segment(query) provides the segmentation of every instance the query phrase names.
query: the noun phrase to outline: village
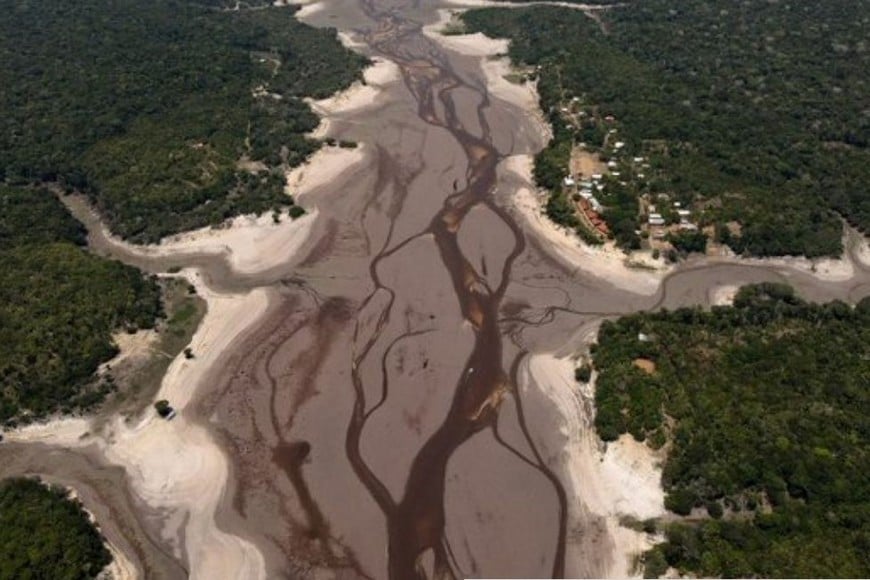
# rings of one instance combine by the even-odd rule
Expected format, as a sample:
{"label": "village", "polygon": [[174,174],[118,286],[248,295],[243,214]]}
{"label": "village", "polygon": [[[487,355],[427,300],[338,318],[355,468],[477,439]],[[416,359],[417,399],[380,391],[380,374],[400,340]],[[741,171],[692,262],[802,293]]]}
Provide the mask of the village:
{"label": "village", "polygon": [[[584,231],[602,243],[614,237],[614,233],[604,214],[620,196],[623,204],[627,193],[636,205],[636,213],[631,212],[639,247],[630,249],[650,250],[655,258],[675,250],[669,239],[682,233],[699,231],[699,226],[687,204],[666,193],[652,193],[649,186],[654,168],[648,158],[639,154],[639,148],[620,139],[617,120],[612,116],[599,117],[592,111],[584,110],[578,97],[574,97],[560,108],[559,112],[566,128],[576,135],[588,134],[589,126],[597,126],[599,135],[604,127],[601,147],[582,141],[572,144],[566,175],[562,181],[562,191]],[[711,228],[704,228],[704,233],[712,238]]]}

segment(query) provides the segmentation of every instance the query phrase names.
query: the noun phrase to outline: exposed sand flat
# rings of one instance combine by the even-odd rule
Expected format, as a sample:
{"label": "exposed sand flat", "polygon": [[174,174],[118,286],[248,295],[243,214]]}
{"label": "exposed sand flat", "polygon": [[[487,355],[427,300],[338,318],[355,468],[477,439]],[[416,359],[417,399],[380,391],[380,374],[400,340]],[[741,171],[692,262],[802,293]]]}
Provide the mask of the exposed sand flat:
{"label": "exposed sand flat", "polygon": [[103,570],[110,580],[135,580],[140,577],[136,568],[123,552],[109,542],[107,545],[112,557],[112,562]]}
{"label": "exposed sand flat", "polygon": [[858,238],[855,243],[854,251],[853,255],[864,268],[870,267],[870,240],[858,233]]}
{"label": "exposed sand flat", "polygon": [[5,432],[3,438],[11,442],[56,444],[66,447],[75,447],[83,444],[82,438],[89,433],[91,423],[90,419],[79,417],[68,417],[31,424],[27,426]]}
{"label": "exposed sand flat", "polygon": [[[600,10],[610,7],[605,5],[589,4],[581,4],[565,2],[551,1],[541,1],[521,3],[514,3],[491,0],[445,0],[444,3],[461,8],[470,8],[493,7],[512,9],[534,6],[554,6],[575,9],[584,11],[593,10]],[[621,5],[615,1],[612,6],[616,6]]]}
{"label": "exposed sand flat", "polygon": [[149,409],[137,425],[128,426],[120,418],[107,428],[104,438],[90,435],[90,421],[82,418],[68,418],[30,426],[7,434],[10,441],[44,443],[67,448],[76,448],[95,443],[110,462],[124,467],[134,493],[151,507],[168,509],[173,516],[167,527],[175,529],[166,539],[174,548],[178,556],[186,558],[193,578],[256,578],[265,576],[263,558],[252,544],[238,537],[220,531],[214,523],[214,512],[224,493],[229,468],[226,457],[205,427],[187,420],[183,411],[199,388],[208,387],[203,382],[207,372],[223,355],[231,343],[258,321],[268,305],[268,295],[266,289],[257,289],[243,295],[216,294],[205,286],[197,272],[185,271],[187,277],[207,303],[207,312],[190,345],[195,355],[192,360],[179,355],[169,368],[156,399],[168,399],[178,415],[172,420],[166,422]]}
{"label": "exposed sand flat", "polygon": [[[596,575],[618,578],[635,575],[639,572],[632,569],[633,558],[653,545],[654,537],[620,525],[620,517],[630,516],[639,520],[660,516],[664,513],[663,494],[660,483],[661,472],[653,453],[644,445],[627,436],[605,446],[594,432],[593,415],[594,385],[579,386],[573,378],[574,364],[569,358],[558,358],[550,354],[534,354],[524,361],[520,374],[521,392],[528,405],[548,406],[558,425],[558,434],[539,441],[541,448],[551,455],[565,474],[566,488],[569,498],[568,574],[577,576]],[[597,567],[590,567],[590,560],[597,560]]]}
{"label": "exposed sand flat", "polygon": [[284,212],[279,216],[280,222],[276,224],[270,214],[259,216],[242,216],[235,218],[226,228],[206,228],[166,238],[158,246],[139,246],[134,249],[147,255],[166,256],[189,253],[220,255],[225,256],[234,271],[244,274],[253,274],[267,270],[284,262],[302,246],[317,218],[317,210],[313,209],[300,218],[292,219]]}
{"label": "exposed sand flat", "polygon": [[851,260],[848,256],[837,259],[831,258],[809,259],[805,257],[789,256],[791,257],[763,258],[739,258],[738,260],[747,264],[760,265],[772,267],[783,267],[793,270],[804,272],[824,281],[837,282],[849,280],[855,276],[855,270]]}
{"label": "exposed sand flat", "polygon": [[207,313],[191,342],[194,358],[177,357],[168,370],[157,397],[169,400],[180,415],[168,423],[151,414],[139,425],[129,430],[120,426],[106,454],[109,459],[125,466],[130,475],[133,487],[142,499],[154,507],[167,507],[186,514],[187,520],[179,531],[183,536],[193,577],[204,578],[255,578],[263,576],[264,565],[262,557],[253,545],[237,537],[221,532],[214,523],[214,512],[223,495],[228,473],[227,459],[204,427],[185,421],[184,409],[197,389],[208,386],[202,383],[206,373],[221,357],[233,340],[258,321],[268,305],[266,290],[255,290],[245,295],[221,295],[210,292],[195,273],[188,272],[188,278],[208,304]]}
{"label": "exposed sand flat", "polygon": [[258,321],[267,308],[268,300],[266,290],[255,290],[243,295],[222,295],[211,292],[196,273],[184,272],[208,305],[208,310],[190,345],[195,357],[187,360],[182,354],[170,365],[156,399],[168,399],[179,415],[171,421],[164,421],[149,411],[139,424],[131,427],[115,422],[104,452],[109,460],[125,467],[136,494],[152,507],[171,509],[181,544],[175,544],[176,551],[185,555],[194,578],[256,578],[264,575],[263,558],[251,543],[220,531],[214,523],[214,512],[223,495],[228,475],[227,459],[205,427],[186,420],[184,410],[196,391],[207,386],[203,382],[207,372],[222,356],[233,340]]}
{"label": "exposed sand flat", "polygon": [[[651,295],[656,293],[668,270],[660,262],[657,270],[634,268],[627,266],[631,259],[622,252],[609,244],[600,247],[587,245],[573,232],[552,222],[544,213],[545,194],[535,192],[530,186],[518,189],[514,199],[514,209],[533,233],[543,240],[545,249],[567,266],[606,280],[616,286],[640,294]],[[510,157],[504,161],[507,168],[524,176],[530,176],[531,159],[527,156]]]}
{"label": "exposed sand flat", "polygon": [[[542,201],[531,182],[531,157],[549,137],[533,85],[506,82],[505,42],[476,37],[443,40],[429,27],[422,35],[416,22],[436,19],[431,4],[322,0],[323,8],[309,14],[312,23],[341,28],[344,43],[395,60],[401,69],[382,61],[366,73],[370,82],[323,103],[321,134],[364,144],[357,149],[327,148],[289,175],[291,192],[317,210],[301,220],[271,225],[271,216],[201,235],[204,241],[174,239],[170,259],[132,261],[156,272],[180,265],[208,303],[208,312],[192,343],[193,359],[175,359],[158,393],[179,411],[173,421],[160,420],[150,409],[135,425],[110,424],[103,443],[97,435],[81,440],[89,425],[58,422],[56,439],[70,448],[90,440],[89,452],[102,451],[116,467],[89,467],[84,453],[67,452],[83,474],[112,472],[101,489],[131,491],[134,501],[104,502],[156,519],[168,553],[183,556],[183,574],[199,578],[317,577],[359,578],[414,577],[418,565],[464,577],[626,576],[632,558],[653,540],[617,524],[624,513],[641,519],[663,513],[660,474],[648,449],[627,438],[603,447],[592,430],[592,385],[582,388],[573,381],[573,361],[562,356],[584,351],[602,318],[658,307],[708,303],[713,288],[745,281],[782,280],[789,270],[726,262],[682,264],[660,284],[666,272],[631,269],[620,251],[584,247],[577,237],[556,227],[542,215]],[[798,272],[793,279],[827,296],[851,293],[858,285],[825,283]],[[33,429],[29,437],[48,442],[50,428]],[[286,229],[285,243],[270,242],[267,233]],[[15,459],[18,442],[0,450]]]}
{"label": "exposed sand flat", "polygon": [[[444,21],[443,19],[437,23],[424,27],[424,32],[444,46],[449,49],[470,56],[486,57],[493,56],[503,56],[507,54],[510,41],[506,39],[493,39],[479,32],[471,34],[451,35],[440,34],[439,31]],[[441,10],[439,14],[446,15],[450,12]]]}
{"label": "exposed sand flat", "polygon": [[134,333],[123,331],[116,332],[113,336],[113,340],[120,351],[115,357],[101,365],[97,372],[101,374],[130,362],[136,362],[151,355],[152,350],[159,339],[158,333],[152,329],[141,329]]}
{"label": "exposed sand flat", "polygon": [[[344,117],[378,105],[378,98],[386,87],[400,79],[400,72],[398,67],[394,62],[381,58],[376,57],[372,59],[373,64],[363,71],[364,82],[356,82],[349,88],[331,97],[319,100],[306,99],[306,101],[317,114],[322,117],[320,125],[310,135],[315,138],[322,138],[328,135],[331,119]],[[344,34],[339,36],[343,43],[349,48],[360,45],[350,35]]]}
{"label": "exposed sand flat", "polygon": [[728,306],[733,305],[734,299],[740,287],[736,285],[724,285],[713,288],[710,292],[710,304],[717,306]]}
{"label": "exposed sand flat", "polygon": [[[606,279],[616,286],[647,295],[655,293],[668,270],[662,262],[653,262],[643,269],[630,268],[626,265],[631,261],[624,253],[609,244],[602,247],[595,247],[584,243],[576,234],[552,222],[543,212],[546,196],[535,191],[532,177],[533,159],[531,155],[512,155],[502,162],[503,170],[513,174],[525,183],[526,187],[518,189],[511,203],[535,235],[543,238],[545,248],[569,266]],[[481,66],[487,80],[487,89],[495,96],[529,113],[543,140],[549,139],[550,129],[539,109],[539,98],[534,85],[530,83],[518,84],[507,81],[504,77],[511,72],[511,64],[508,58],[491,58],[506,53],[509,42],[505,39],[492,39],[480,33],[468,35],[443,35],[438,32],[451,17],[451,11],[440,9],[438,22],[425,26],[425,33],[446,47],[465,55],[481,57]]]}
{"label": "exposed sand flat", "polygon": [[435,23],[424,26],[424,33],[446,48],[467,56],[482,57],[479,63],[487,80],[486,89],[493,95],[520,107],[524,111],[540,120],[543,133],[549,135],[550,130],[539,109],[539,100],[535,83],[512,83],[505,78],[513,72],[511,61],[506,57],[510,41],[506,39],[492,39],[481,33],[458,35],[442,35],[441,31],[446,23],[450,22],[453,17],[454,10],[438,10],[439,19]]}
{"label": "exposed sand flat", "polygon": [[117,430],[114,442],[105,450],[108,460],[124,466],[135,493],[150,506],[169,509],[172,517],[164,526],[165,533],[173,529],[176,535],[163,538],[174,547],[179,556],[186,556],[193,578],[260,578],[264,576],[263,558],[254,546],[241,538],[219,531],[214,520],[216,507],[222,498],[228,473],[228,462],[205,428],[185,421],[180,416],[170,423],[153,416],[132,430]]}
{"label": "exposed sand flat", "polygon": [[217,227],[207,227],[167,237],[157,244],[141,245],[128,242],[111,233],[106,225],[82,196],[69,196],[62,199],[75,215],[89,226],[91,246],[96,246],[100,252],[137,266],[157,272],[165,271],[167,263],[203,262],[214,257],[224,261],[230,271],[239,274],[253,275],[261,273],[286,262],[301,249],[317,219],[318,212],[315,207],[299,218],[293,220],[286,211],[279,212],[277,224],[271,214],[238,216]]}
{"label": "exposed sand flat", "polygon": [[302,200],[313,191],[326,184],[336,179],[346,172],[354,171],[357,165],[366,158],[366,148],[363,144],[355,148],[325,147],[319,150],[305,163],[288,171],[286,175],[287,185],[287,191]]}
{"label": "exposed sand flat", "polygon": [[299,2],[302,6],[296,14],[296,18],[303,19],[309,17],[323,10],[325,5],[321,2]]}

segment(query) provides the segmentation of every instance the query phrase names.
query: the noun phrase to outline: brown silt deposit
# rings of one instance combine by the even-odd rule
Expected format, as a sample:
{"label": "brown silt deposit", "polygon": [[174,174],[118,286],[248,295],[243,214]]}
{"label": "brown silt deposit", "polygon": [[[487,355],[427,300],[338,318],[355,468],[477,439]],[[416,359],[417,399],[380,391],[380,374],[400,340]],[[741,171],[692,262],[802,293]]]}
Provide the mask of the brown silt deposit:
{"label": "brown silt deposit", "polygon": [[[180,413],[173,423],[146,424],[128,435],[152,437],[185,461],[207,456],[211,462],[194,474],[178,462],[153,482],[132,444],[118,452],[127,431],[83,449],[71,440],[55,443],[77,458],[63,481],[110,482],[131,492],[103,495],[123,507],[124,525],[140,537],[139,567],[204,578],[418,578],[616,576],[628,574],[630,553],[643,548],[616,523],[623,511],[642,519],[663,510],[654,467],[639,469],[644,455],[628,442],[603,454],[592,431],[592,397],[574,382],[571,356],[587,347],[600,320],[638,310],[708,303],[715,288],[765,280],[787,280],[809,299],[854,299],[870,290],[868,269],[856,262],[848,280],[823,280],[783,264],[744,264],[731,260],[697,259],[667,273],[629,270],[620,258],[587,248],[543,219],[527,161],[549,138],[529,87],[504,82],[483,38],[439,37],[426,27],[440,18],[436,6],[393,0],[327,0],[305,17],[311,24],[336,27],[396,76],[358,93],[365,102],[329,103],[325,135],[361,144],[346,164],[332,161],[325,176],[316,156],[299,181],[299,202],[310,211],[303,224],[261,227],[306,228],[301,238],[277,229],[264,257],[216,239],[214,252],[205,242],[160,253],[121,245],[89,222],[92,246],[154,272],[184,265],[217,306],[253,305],[242,333],[205,318],[203,333],[211,342],[193,349],[204,357],[189,363],[164,384]],[[116,465],[80,461],[102,450]],[[35,473],[46,466],[21,460],[15,470]],[[211,473],[220,480],[211,487],[193,484]],[[113,474],[111,480],[83,473],[90,469]],[[184,455],[194,434],[199,447]],[[178,491],[171,504],[160,497]]]}

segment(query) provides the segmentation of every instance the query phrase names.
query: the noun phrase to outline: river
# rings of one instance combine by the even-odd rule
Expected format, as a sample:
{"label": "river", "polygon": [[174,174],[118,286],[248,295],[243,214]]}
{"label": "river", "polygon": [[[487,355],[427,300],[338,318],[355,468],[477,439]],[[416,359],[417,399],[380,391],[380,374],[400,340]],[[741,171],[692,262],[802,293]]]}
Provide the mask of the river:
{"label": "river", "polygon": [[[539,117],[490,91],[482,57],[450,51],[423,31],[423,24],[437,21],[436,4],[385,0],[327,1],[305,18],[315,25],[335,27],[352,35],[366,54],[395,63],[401,75],[370,106],[330,118],[330,136],[364,144],[364,159],[300,200],[319,211],[307,244],[279,267],[255,274],[237,275],[218,257],[146,258],[113,246],[90,223],[94,247],[154,272],[178,265],[200,267],[206,283],[221,293],[268,288],[267,312],[210,369],[180,419],[205,427],[229,459],[229,477],[214,519],[220,530],[257,546],[266,577],[414,578],[602,576],[609,572],[606,555],[612,541],[590,515],[578,518],[570,504],[581,490],[570,488],[552,432],[559,424],[558,409],[529,402],[524,395],[536,386],[519,375],[534,353],[574,354],[601,319],[639,310],[709,303],[715,287],[767,280],[789,281],[807,298],[856,300],[870,291],[870,271],[857,262],[850,278],[831,282],[779,264],[746,264],[731,260],[694,260],[676,269],[651,291],[611,280],[591,264],[573,263],[551,251],[550,243],[511,202],[519,187],[530,188],[527,177],[509,170],[509,161],[538,152],[547,137]],[[42,473],[75,487],[94,491],[82,498],[112,507],[96,518],[150,577],[208,576],[191,566],[191,548],[182,541],[167,550],[165,526],[171,515],[156,513],[124,488],[123,471],[99,459],[96,448],[50,450],[39,443],[0,447],[4,473]],[[597,551],[576,537],[598,533]]]}

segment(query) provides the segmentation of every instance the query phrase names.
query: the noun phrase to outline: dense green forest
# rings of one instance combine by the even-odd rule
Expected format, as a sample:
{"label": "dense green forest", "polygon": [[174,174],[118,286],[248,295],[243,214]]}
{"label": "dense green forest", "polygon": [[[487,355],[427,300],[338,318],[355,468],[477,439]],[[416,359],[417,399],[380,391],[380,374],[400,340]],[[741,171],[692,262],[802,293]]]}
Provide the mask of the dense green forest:
{"label": "dense green forest", "polygon": [[36,479],[16,478],[0,482],[0,579],[19,579],[85,580],[95,578],[111,561],[111,555],[104,545],[102,536],[94,526],[78,501],[69,498],[66,489],[45,485]]}
{"label": "dense green forest", "polygon": [[35,418],[57,411],[67,412],[89,406],[101,400],[109,385],[94,384],[93,375],[99,365],[117,353],[110,335],[120,329],[150,328],[162,313],[159,287],[154,279],[146,278],[134,268],[90,254],[81,245],[84,241],[83,229],[54,195],[44,189],[0,187],[0,317],[0,397],[0,422]]}
{"label": "dense green forest", "polygon": [[717,577],[870,577],[870,303],[869,297],[853,308],[845,303],[811,304],[799,299],[788,285],[764,284],[741,288],[732,307],[694,308],[631,315],[602,325],[593,361],[599,373],[596,390],[596,426],[602,439],[611,440],[626,432],[667,453],[662,476],[668,510],[693,517],[665,527],[667,541],[647,555],[648,574],[659,575],[669,565],[685,573]]}
{"label": "dense green forest", "polygon": [[[302,24],[293,17],[297,7],[274,7],[263,3],[255,9],[227,10],[225,1],[161,0],[82,0],[70,3],[57,0],[0,0],[0,55],[0,109],[0,179],[12,183],[57,181],[67,188],[86,191],[117,234],[138,242],[153,242],[165,235],[223,221],[230,216],[290,205],[281,166],[299,164],[320,145],[305,136],[319,122],[302,97],[324,98],[359,78],[365,59],[341,47],[334,30],[321,30]],[[263,163],[241,167],[241,159]]]}
{"label": "dense green forest", "polygon": [[[811,257],[841,252],[840,215],[863,231],[870,229],[870,198],[865,189],[870,180],[870,118],[867,114],[867,95],[870,91],[870,53],[866,45],[867,9],[861,0],[769,2],[765,0],[685,0],[648,0],[622,3],[599,13],[599,22],[574,9],[546,6],[512,9],[491,8],[472,10],[462,15],[467,30],[511,39],[510,56],[516,63],[535,66],[542,106],[554,126],[554,142],[537,157],[536,176],[539,184],[554,190],[567,169],[567,144],[578,142],[601,148],[610,128],[617,128],[629,154],[648,156],[651,166],[645,178],[630,183],[636,195],[666,193],[699,213],[703,225],[714,224],[736,252],[758,255],[804,254]],[[623,246],[630,247],[638,241],[630,235],[637,223],[638,207],[631,199],[605,199],[605,218]],[[566,128],[560,108],[576,97],[587,116],[580,127]],[[739,235],[727,235],[724,223],[740,222]]]}

